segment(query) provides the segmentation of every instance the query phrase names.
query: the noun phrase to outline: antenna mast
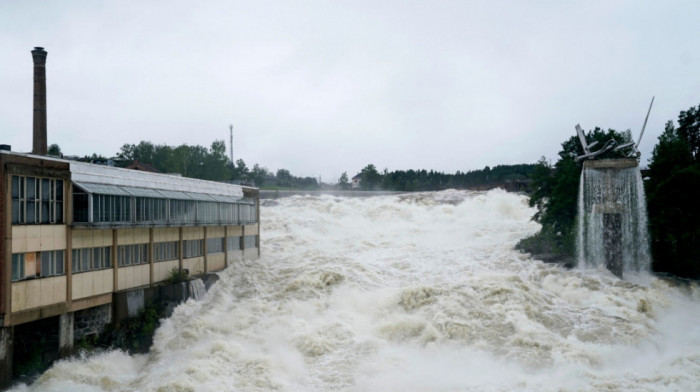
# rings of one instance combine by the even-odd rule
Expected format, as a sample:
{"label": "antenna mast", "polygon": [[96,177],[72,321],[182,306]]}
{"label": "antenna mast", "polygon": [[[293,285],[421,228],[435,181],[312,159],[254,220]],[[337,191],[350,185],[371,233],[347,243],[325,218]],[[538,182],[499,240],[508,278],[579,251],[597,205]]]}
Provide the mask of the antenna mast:
{"label": "antenna mast", "polygon": [[232,163],[234,163],[233,158],[233,125],[231,124],[229,124],[230,134],[230,159]]}

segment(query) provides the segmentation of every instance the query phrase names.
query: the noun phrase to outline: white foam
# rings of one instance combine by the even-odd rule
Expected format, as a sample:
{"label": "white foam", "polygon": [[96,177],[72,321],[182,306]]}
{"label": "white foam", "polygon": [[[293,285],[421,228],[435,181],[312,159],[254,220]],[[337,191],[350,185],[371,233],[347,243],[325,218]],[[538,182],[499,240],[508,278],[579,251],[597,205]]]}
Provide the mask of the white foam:
{"label": "white foam", "polygon": [[27,390],[151,391],[166,390],[227,391],[329,391],[550,391],[617,390],[665,391],[692,390],[700,383],[700,293],[696,285],[677,286],[647,275],[622,282],[604,269],[568,270],[538,262],[511,249],[520,238],[538,231],[524,197],[499,191],[483,193],[445,192],[367,198],[295,197],[280,200],[278,206],[262,207],[262,259],[233,264],[202,300],[183,303],[159,329],[150,355],[130,357],[121,353],[105,353],[79,361],[61,361]]}

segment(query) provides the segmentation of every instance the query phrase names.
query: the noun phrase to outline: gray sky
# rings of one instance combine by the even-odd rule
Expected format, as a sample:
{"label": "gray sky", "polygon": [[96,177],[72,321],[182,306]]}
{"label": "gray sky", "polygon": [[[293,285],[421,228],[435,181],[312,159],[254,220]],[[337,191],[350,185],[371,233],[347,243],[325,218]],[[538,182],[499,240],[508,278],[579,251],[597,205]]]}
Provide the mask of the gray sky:
{"label": "gray sky", "polygon": [[478,169],[488,165],[535,162],[542,155],[555,161],[561,142],[575,134],[574,125],[579,122],[587,130],[597,126],[639,133],[651,96],[657,96],[642,145],[644,165],[666,121],[676,120],[680,111],[700,104],[700,1],[177,1],[37,1],[1,0],[0,5],[0,143],[11,144],[15,151],[31,151],[32,105],[32,47],[41,45],[47,49],[48,139],[73,156],[97,153],[112,157],[124,143],[197,144],[209,147],[215,139],[229,140],[228,123],[234,124],[234,159],[243,158],[250,168],[256,162],[274,171],[283,167],[300,176],[322,176],[323,181],[335,181],[344,170],[351,176],[371,162],[381,169],[432,169],[448,172]]}

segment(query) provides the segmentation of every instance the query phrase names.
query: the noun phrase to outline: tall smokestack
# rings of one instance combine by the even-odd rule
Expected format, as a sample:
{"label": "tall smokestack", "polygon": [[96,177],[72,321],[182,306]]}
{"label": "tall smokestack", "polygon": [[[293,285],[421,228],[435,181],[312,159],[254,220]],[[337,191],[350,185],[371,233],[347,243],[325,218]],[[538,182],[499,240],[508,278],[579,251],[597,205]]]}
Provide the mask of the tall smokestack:
{"label": "tall smokestack", "polygon": [[33,126],[33,146],[32,153],[38,155],[47,155],[47,123],[46,100],[46,75],[45,68],[47,53],[42,47],[36,47],[31,51],[34,64],[34,81]]}

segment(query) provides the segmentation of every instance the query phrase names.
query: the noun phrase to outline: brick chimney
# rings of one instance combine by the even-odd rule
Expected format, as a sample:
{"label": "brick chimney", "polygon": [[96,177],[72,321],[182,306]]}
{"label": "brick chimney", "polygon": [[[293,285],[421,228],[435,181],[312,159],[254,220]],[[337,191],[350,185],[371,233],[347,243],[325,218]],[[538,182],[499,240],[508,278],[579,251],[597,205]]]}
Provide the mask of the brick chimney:
{"label": "brick chimney", "polygon": [[33,114],[33,146],[32,153],[38,155],[47,155],[47,122],[46,99],[46,76],[45,67],[47,52],[41,47],[36,47],[31,51],[34,64],[34,91]]}

